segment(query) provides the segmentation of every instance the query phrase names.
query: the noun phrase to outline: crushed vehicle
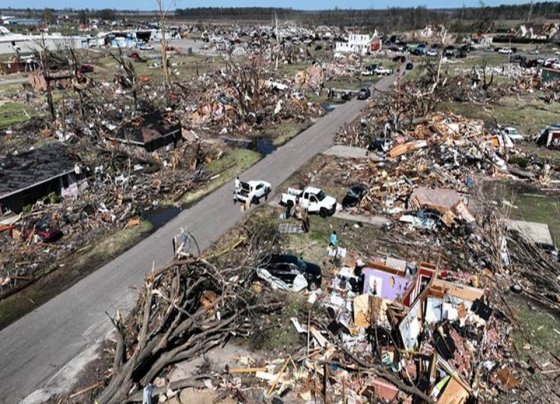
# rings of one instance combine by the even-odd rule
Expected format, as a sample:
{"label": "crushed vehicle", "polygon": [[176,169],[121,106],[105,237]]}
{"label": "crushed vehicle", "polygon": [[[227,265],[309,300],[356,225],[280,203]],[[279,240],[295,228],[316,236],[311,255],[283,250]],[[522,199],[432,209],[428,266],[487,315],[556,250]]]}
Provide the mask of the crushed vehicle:
{"label": "crushed vehicle", "polygon": [[288,193],[282,193],[280,203],[283,206],[292,206],[299,205],[305,209],[310,213],[319,213],[321,217],[326,217],[335,213],[337,204],[336,198],[329,196],[319,188],[309,186],[303,190],[288,188]]}
{"label": "crushed vehicle", "polygon": [[387,152],[392,148],[393,142],[390,138],[378,138],[370,140],[372,141],[367,146],[368,151],[372,151]]}
{"label": "crushed vehicle", "polygon": [[286,254],[272,254],[265,257],[257,267],[256,271],[258,276],[263,279],[270,280],[270,278],[277,278],[288,286],[294,284],[297,276],[301,275],[307,283],[307,289],[314,290],[320,288],[322,280],[321,268],[317,264],[305,261],[301,258],[294,255]]}
{"label": "crushed vehicle", "polygon": [[357,206],[365,195],[369,189],[363,184],[356,184],[350,187],[342,201],[343,208],[347,208]]}
{"label": "crushed vehicle", "polygon": [[248,201],[251,203],[259,203],[263,197],[266,201],[271,191],[271,184],[265,181],[259,180],[251,180],[253,181],[243,182],[240,183],[240,189],[234,191],[233,198],[234,202],[242,202],[244,203]]}

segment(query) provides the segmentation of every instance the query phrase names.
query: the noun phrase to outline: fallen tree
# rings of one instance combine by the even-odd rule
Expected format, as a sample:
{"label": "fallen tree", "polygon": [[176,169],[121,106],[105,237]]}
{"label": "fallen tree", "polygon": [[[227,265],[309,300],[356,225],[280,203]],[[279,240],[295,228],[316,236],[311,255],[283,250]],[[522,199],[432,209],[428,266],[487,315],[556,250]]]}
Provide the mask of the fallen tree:
{"label": "fallen tree", "polygon": [[147,385],[168,365],[181,361],[190,360],[223,343],[231,336],[248,336],[260,317],[280,309],[283,303],[260,298],[250,287],[253,270],[252,259],[257,257],[264,246],[274,243],[274,236],[270,237],[270,229],[265,224],[246,237],[243,247],[246,259],[234,267],[221,268],[204,258],[180,257],[162,269],[148,273],[138,301],[125,321],[117,314],[112,320],[116,330],[116,344],[110,381],[98,399],[99,403],[128,402],[137,390]]}

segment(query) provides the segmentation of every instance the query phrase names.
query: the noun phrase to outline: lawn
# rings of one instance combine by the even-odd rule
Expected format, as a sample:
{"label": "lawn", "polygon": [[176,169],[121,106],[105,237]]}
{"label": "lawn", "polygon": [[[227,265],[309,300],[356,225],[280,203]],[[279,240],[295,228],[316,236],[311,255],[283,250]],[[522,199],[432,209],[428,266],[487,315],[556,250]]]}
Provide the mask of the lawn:
{"label": "lawn", "polygon": [[31,118],[32,116],[36,115],[36,110],[32,106],[21,103],[16,103],[10,102],[0,106],[0,129],[6,128],[11,126],[17,124],[25,122]]}
{"label": "lawn", "polygon": [[272,137],[272,141],[274,146],[279,147],[283,145],[296,136],[301,132],[313,124],[309,121],[300,122],[290,121],[284,121],[279,124],[267,130],[266,129],[266,134]]}
{"label": "lawn", "polygon": [[554,240],[557,245],[560,238],[560,200],[558,197],[535,194],[530,194],[523,193],[515,195],[513,202],[518,209],[512,209],[511,215],[513,219],[530,221],[544,223],[548,224]]}
{"label": "lawn", "polygon": [[514,126],[523,134],[531,136],[537,134],[547,125],[560,121],[560,104],[548,104],[532,95],[515,96],[502,98],[501,100],[490,107],[483,107],[472,103],[451,102],[443,103],[438,106],[440,110],[450,110],[467,118],[478,119],[483,119],[488,127],[495,127],[495,121],[492,115],[492,111],[498,121],[503,126]]}
{"label": "lawn", "polygon": [[214,178],[209,181],[210,182],[194,192],[189,192],[181,199],[180,203],[185,206],[191,206],[208,194],[234,178],[238,174],[250,167],[263,157],[262,155],[251,150],[238,148],[232,148],[227,151],[222,158],[213,161],[206,166],[207,173]]}
{"label": "lawn", "polygon": [[279,63],[279,65],[278,72],[284,75],[285,77],[292,78],[300,71],[304,71],[312,65],[309,63],[299,63],[289,64]]}
{"label": "lawn", "polygon": [[541,359],[541,366],[545,363],[546,356],[542,353],[549,352],[555,354],[556,356],[560,355],[560,320],[545,309],[532,302],[513,296],[508,299],[516,317],[519,327],[514,330],[512,335],[514,344],[516,349],[520,354],[521,358],[526,360],[530,357]]}
{"label": "lawn", "polygon": [[523,182],[511,181],[489,181],[484,186],[484,194],[490,199],[500,202],[503,200],[510,202],[515,207],[508,210],[509,218],[516,220],[522,220],[548,224],[552,235],[557,243],[560,239],[560,199],[555,195],[549,195],[542,193],[538,187]]}

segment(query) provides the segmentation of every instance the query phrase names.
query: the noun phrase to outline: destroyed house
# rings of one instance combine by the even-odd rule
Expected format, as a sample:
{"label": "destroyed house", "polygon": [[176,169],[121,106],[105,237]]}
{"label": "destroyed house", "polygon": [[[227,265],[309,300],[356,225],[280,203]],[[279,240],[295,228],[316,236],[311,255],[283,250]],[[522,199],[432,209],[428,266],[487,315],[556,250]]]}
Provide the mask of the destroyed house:
{"label": "destroyed house", "polygon": [[79,178],[75,170],[76,162],[68,153],[63,145],[56,144],[15,154],[10,154],[0,159],[0,212],[8,209],[17,213],[21,212],[25,206],[31,204],[53,192],[60,194],[65,189],[69,187]]}
{"label": "destroyed house", "polygon": [[172,144],[175,146],[182,136],[181,131],[181,125],[178,123],[172,123],[165,118],[160,112],[153,112],[131,121],[124,125],[119,131],[115,137],[109,137],[109,139],[115,141],[128,145],[142,147],[148,152],[152,152],[162,147]]}
{"label": "destroyed house", "polygon": [[29,75],[28,79],[31,86],[36,92],[47,91],[47,82],[51,87],[58,88],[69,88],[72,84],[73,73],[68,70],[48,70],[45,75],[42,71],[36,71]]}

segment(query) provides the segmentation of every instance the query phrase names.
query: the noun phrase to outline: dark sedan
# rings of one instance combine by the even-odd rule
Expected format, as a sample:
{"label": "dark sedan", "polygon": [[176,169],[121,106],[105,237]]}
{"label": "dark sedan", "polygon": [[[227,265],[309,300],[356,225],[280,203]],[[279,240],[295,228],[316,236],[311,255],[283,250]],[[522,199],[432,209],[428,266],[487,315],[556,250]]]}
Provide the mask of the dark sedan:
{"label": "dark sedan", "polygon": [[371,92],[369,88],[367,87],[363,87],[358,93],[357,97],[359,100],[363,100],[367,99],[371,96]]}
{"label": "dark sedan", "polygon": [[291,285],[298,274],[303,274],[307,281],[309,290],[314,290],[320,287],[322,279],[321,268],[317,265],[313,263],[305,261],[297,256],[288,254],[273,254],[265,257],[258,266],[258,269],[265,269],[272,275]]}
{"label": "dark sedan", "polygon": [[358,205],[367,192],[368,190],[366,186],[362,184],[356,184],[349,188],[349,189],[342,201],[343,208],[353,207]]}

